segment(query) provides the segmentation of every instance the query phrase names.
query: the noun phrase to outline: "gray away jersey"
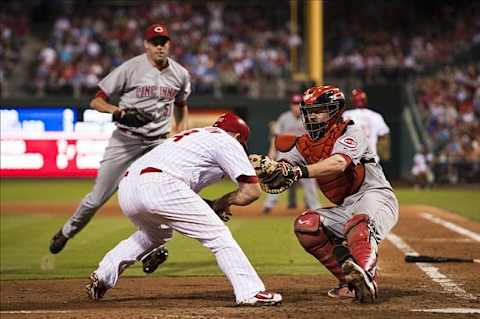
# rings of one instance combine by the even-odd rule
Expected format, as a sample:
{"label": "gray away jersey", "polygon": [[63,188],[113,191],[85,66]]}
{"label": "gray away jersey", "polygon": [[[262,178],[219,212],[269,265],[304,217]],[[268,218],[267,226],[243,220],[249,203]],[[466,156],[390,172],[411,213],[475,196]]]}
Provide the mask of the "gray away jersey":
{"label": "gray away jersey", "polygon": [[281,114],[277,121],[274,131],[274,135],[283,134],[291,134],[296,136],[300,136],[306,133],[301,119],[294,116],[293,112],[288,111]]}
{"label": "gray away jersey", "polygon": [[[359,164],[362,160],[365,161],[370,160],[375,158],[375,154],[371,149],[364,133],[358,125],[354,124],[355,125],[348,125],[344,134],[337,139],[332,150],[331,155],[336,154],[344,154],[350,157],[354,164]],[[376,161],[374,162],[365,164],[365,178],[363,183],[357,194],[372,189],[393,189],[384,175],[382,167]],[[281,153],[280,159],[285,159],[291,162],[305,165],[307,162],[295,146],[293,149],[286,153]]]}
{"label": "gray away jersey", "polygon": [[179,102],[186,101],[191,91],[190,77],[188,71],[181,65],[168,57],[168,67],[160,71],[149,62],[145,53],[128,60],[116,68],[110,73],[98,84],[99,88],[103,91],[110,97],[117,94],[120,96],[119,107],[124,108],[136,108],[154,116],[154,121],[144,126],[137,128],[128,127],[117,123],[117,126],[146,136],[157,136],[170,132],[174,102]]}

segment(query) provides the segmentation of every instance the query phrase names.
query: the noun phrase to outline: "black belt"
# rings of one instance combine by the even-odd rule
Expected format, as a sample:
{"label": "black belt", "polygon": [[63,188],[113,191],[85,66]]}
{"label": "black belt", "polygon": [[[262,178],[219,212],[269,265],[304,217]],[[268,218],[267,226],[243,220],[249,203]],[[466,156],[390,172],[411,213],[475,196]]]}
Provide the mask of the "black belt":
{"label": "black belt", "polygon": [[119,127],[118,129],[124,133],[128,135],[129,135],[142,138],[148,140],[155,140],[168,138],[169,134],[170,133],[166,133],[155,136],[147,136],[143,134],[135,132],[130,131],[126,129],[122,128]]}
{"label": "black belt", "polygon": [[371,163],[375,163],[376,162],[374,158],[368,159],[363,159],[363,158],[359,161],[363,164]]}

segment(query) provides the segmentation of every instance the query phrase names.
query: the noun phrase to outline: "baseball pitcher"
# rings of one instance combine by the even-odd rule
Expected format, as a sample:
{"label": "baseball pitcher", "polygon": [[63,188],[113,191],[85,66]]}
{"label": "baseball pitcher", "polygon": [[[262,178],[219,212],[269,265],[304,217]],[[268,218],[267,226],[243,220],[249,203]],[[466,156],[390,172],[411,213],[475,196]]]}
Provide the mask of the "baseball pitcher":
{"label": "baseball pitcher", "polygon": [[[187,116],[187,99],[190,93],[190,81],[188,71],[168,56],[170,47],[170,38],[167,28],[160,24],[153,24],[144,31],[144,43],[145,53],[128,60],[116,68],[98,84],[99,90],[95,97],[90,104],[92,108],[105,113],[112,113],[117,129],[113,132],[101,163],[93,190],[83,198],[74,214],[53,237],[50,246],[51,253],[55,254],[61,251],[69,240],[84,228],[97,211],[115,192],[121,179],[132,162],[166,140],[171,130],[175,132],[181,131],[186,128]],[[154,251],[143,260],[145,272],[152,272],[167,258],[167,250],[163,247]],[[110,103],[112,96],[119,96],[118,106]],[[172,124],[172,117],[176,119]]]}
{"label": "baseball pitcher", "polygon": [[271,193],[277,193],[283,191],[300,178],[316,178],[320,188],[324,194],[337,207],[307,210],[295,220],[294,230],[299,241],[306,251],[319,260],[339,280],[339,286],[329,291],[328,296],[338,298],[355,298],[361,303],[374,302],[378,295],[377,274],[378,245],[392,229],[398,220],[398,202],[390,184],[386,179],[362,129],[350,121],[343,121],[341,115],[345,106],[345,95],[337,88],[332,86],[311,87],[304,93],[301,104],[302,117],[307,134],[297,138],[279,136],[276,141],[277,148],[284,152],[278,162],[263,156],[251,155],[251,160],[264,190]]}
{"label": "baseball pitcher", "polygon": [[[232,285],[237,305],[277,305],[283,300],[280,294],[266,291],[263,283],[226,226],[223,222],[228,220],[230,204],[244,206],[256,200],[260,195],[258,180],[245,152],[250,129],[246,123],[233,113],[226,113],[217,119],[212,127],[198,128],[185,131],[172,137],[133,163],[129,168],[119,187],[119,203],[123,213],[139,228],[136,232],[107,253],[91,276],[87,289],[88,296],[94,300],[102,298],[107,290],[115,286],[122,271],[138,259],[151,248],[162,244],[172,237],[172,229],[188,237],[197,239],[215,255],[218,264]],[[228,177],[238,185],[238,189],[215,200],[207,202],[198,195],[201,189],[223,178]]]}

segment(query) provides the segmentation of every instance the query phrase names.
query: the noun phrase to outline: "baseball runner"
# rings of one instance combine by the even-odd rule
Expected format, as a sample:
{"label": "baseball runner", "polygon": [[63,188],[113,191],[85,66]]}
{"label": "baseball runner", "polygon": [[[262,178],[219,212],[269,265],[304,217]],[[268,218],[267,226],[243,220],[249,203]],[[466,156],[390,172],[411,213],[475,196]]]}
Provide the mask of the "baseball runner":
{"label": "baseball runner", "polygon": [[[233,113],[226,113],[217,119],[212,127],[198,128],[185,131],[170,138],[134,162],[129,168],[119,186],[119,202],[124,214],[138,227],[137,231],[106,254],[95,271],[91,275],[87,290],[88,296],[94,300],[102,298],[107,290],[115,286],[123,270],[137,260],[152,247],[161,245],[172,237],[172,229],[188,237],[197,239],[215,255],[218,264],[232,285],[238,305],[277,305],[283,300],[280,294],[266,291],[263,283],[226,226],[222,221],[228,221],[230,204],[244,206],[256,200],[260,195],[258,180],[245,152],[250,129],[245,122]],[[237,190],[208,203],[197,194],[201,189],[221,179],[226,176],[238,185]]]}
{"label": "baseball runner", "polygon": [[[290,103],[290,111],[282,113],[278,119],[274,128],[268,156],[272,158],[278,158],[278,153],[275,147],[275,136],[282,134],[289,134],[295,136],[300,136],[306,134],[300,116],[300,103],[302,99],[302,96],[298,94],[294,94],[291,98]],[[317,188],[315,179],[301,179],[300,181],[288,189],[288,208],[296,208],[296,185],[299,184],[304,188],[304,201],[306,209],[315,209],[320,207],[318,199]],[[267,215],[279,200],[279,194],[267,194],[262,212]]]}
{"label": "baseball runner", "polygon": [[[170,131],[177,132],[181,131],[187,127],[187,106],[186,102],[191,90],[189,75],[186,69],[169,57],[170,39],[167,28],[160,24],[153,24],[144,31],[144,43],[145,53],[128,60],[115,69],[98,84],[99,90],[95,97],[90,103],[91,107],[101,112],[112,114],[117,127],[111,137],[100,166],[93,190],[83,198],[74,214],[54,236],[51,241],[50,248],[51,253],[55,254],[61,251],[69,240],[84,228],[100,207],[114,194],[123,175],[132,162],[164,141],[168,136]],[[151,251],[143,260],[145,272],[152,272],[165,260],[168,253],[164,247]],[[111,97],[119,95],[118,107],[109,102]],[[172,115],[175,119],[174,125],[172,121]]]}
{"label": "baseball runner", "polygon": [[304,93],[301,105],[302,117],[307,134],[297,138],[279,136],[276,141],[277,149],[284,152],[281,157],[284,161],[275,161],[264,156],[251,155],[251,160],[260,179],[261,187],[268,192],[282,192],[298,179],[307,177],[316,178],[320,188],[327,198],[338,206],[306,211],[295,220],[294,230],[299,241],[306,251],[319,260],[339,280],[339,287],[329,290],[328,295],[335,298],[355,298],[361,303],[374,302],[378,294],[376,265],[378,257],[378,245],[392,229],[398,220],[398,202],[390,184],[386,179],[362,129],[351,121],[343,121],[341,115],[345,105],[345,96],[338,88],[331,86],[311,87]]}
{"label": "baseball runner", "polygon": [[389,136],[390,130],[382,115],[368,108],[367,109],[368,101],[366,93],[360,89],[353,89],[351,95],[351,100],[353,109],[347,110],[343,113],[343,120],[351,120],[362,128],[366,136],[371,149],[377,156],[377,160],[390,160],[390,140]]}

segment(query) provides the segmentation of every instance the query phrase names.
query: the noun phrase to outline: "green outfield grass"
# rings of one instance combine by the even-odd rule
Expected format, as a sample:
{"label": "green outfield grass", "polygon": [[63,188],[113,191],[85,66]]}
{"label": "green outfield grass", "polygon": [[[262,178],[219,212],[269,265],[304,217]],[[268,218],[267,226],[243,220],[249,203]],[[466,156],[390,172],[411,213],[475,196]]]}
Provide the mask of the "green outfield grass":
{"label": "green outfield grass", "polygon": [[[131,234],[135,229],[127,218],[106,217],[98,216],[73,240],[68,243],[67,249],[58,255],[51,255],[48,251],[49,240],[54,233],[67,218],[51,215],[46,212],[39,212],[34,215],[18,215],[3,211],[0,217],[0,279],[27,279],[87,277],[105,253],[117,243]],[[229,223],[229,227],[243,249],[260,274],[324,274],[325,270],[311,256],[307,255],[299,245],[292,231],[292,218],[288,217],[250,219],[236,217]],[[2,203],[11,202],[78,202],[84,194],[90,191],[92,180],[2,180],[0,184],[0,199]],[[211,253],[194,240],[176,234],[168,245],[171,254],[168,261],[153,276],[221,275]],[[479,192],[465,189],[447,189],[420,191],[405,188],[396,190],[401,204],[426,204],[446,209],[465,216],[473,220],[480,221],[480,199]],[[222,183],[205,190],[202,195],[208,198],[214,198],[235,187],[229,183]],[[139,264],[127,270],[126,275],[134,276],[143,275]],[[285,196],[281,195],[281,204],[285,206]]]}

